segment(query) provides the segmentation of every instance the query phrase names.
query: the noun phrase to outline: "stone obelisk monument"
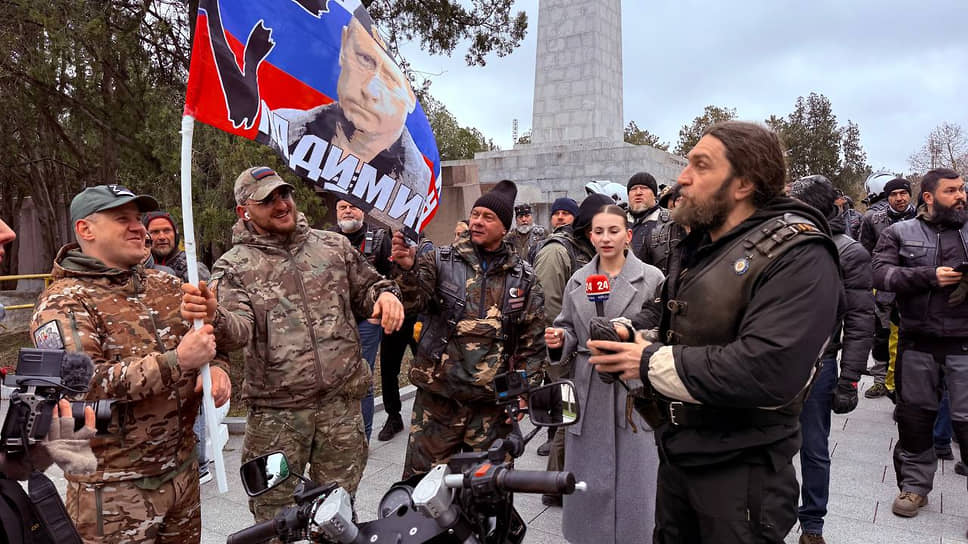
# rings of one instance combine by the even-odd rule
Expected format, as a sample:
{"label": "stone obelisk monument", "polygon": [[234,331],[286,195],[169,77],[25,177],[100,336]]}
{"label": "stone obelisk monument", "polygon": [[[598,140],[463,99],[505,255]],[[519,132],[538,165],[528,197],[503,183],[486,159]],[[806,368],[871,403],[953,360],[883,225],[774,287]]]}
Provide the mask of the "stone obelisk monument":
{"label": "stone obelisk monument", "polygon": [[576,2],[569,0],[541,0],[539,6],[536,65],[531,140],[532,144],[558,144],[566,142],[600,140],[615,143],[623,140],[623,101],[621,15],[621,0],[599,0]]}
{"label": "stone obelisk monument", "polygon": [[646,146],[624,143],[621,0],[539,0],[536,66],[531,143],[514,145],[514,149],[479,153],[471,160],[445,162],[442,177],[444,194],[441,198],[447,201],[429,227],[429,236],[437,243],[450,243],[455,220],[466,218],[475,199],[501,179],[512,179],[518,186],[518,203],[527,202],[534,206],[536,222],[547,225],[551,203],[558,197],[567,196],[580,202],[586,195],[583,185],[592,180],[609,180],[624,184],[634,172],[649,171],[661,183],[672,184],[686,162],[683,158]]}

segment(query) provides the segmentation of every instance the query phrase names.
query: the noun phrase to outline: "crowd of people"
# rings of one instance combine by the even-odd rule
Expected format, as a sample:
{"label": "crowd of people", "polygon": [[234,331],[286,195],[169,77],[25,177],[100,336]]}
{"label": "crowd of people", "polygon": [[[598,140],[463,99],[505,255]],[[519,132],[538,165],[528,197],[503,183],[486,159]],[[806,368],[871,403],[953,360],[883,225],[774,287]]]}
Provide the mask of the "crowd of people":
{"label": "crowd of people", "polygon": [[[585,493],[541,497],[545,504],[563,506],[563,536],[571,542],[781,542],[799,520],[801,544],[822,544],[830,477],[830,412],[847,413],[857,406],[860,375],[876,377],[867,398],[891,397],[899,429],[894,455],[898,492],[891,509],[898,516],[912,517],[927,503],[938,458],[952,458],[951,436],[968,462],[968,387],[968,221],[964,179],[952,170],[934,169],[922,175],[917,196],[907,179],[874,175],[868,180],[870,208],[862,216],[822,173],[789,182],[778,135],[759,124],[730,121],[708,127],[673,186],[664,189],[645,171],[630,176],[623,195],[591,191],[581,202],[561,197],[551,205],[550,230],[534,224],[532,207],[516,203],[518,187],[507,179],[479,197],[449,244],[435,246],[368,223],[362,209],[338,200],[333,231],[315,230],[298,210],[292,186],[266,166],[247,169],[236,180],[233,246],[191,285],[175,224],[154,199],[115,185],[90,186],[73,199],[70,216],[76,241],[63,247],[54,262],[54,279],[36,305],[30,332],[55,336],[64,349],[86,352],[96,363],[88,400],[115,399],[110,427],[91,441],[98,469],[82,474],[68,472],[67,508],[85,542],[200,541],[199,473],[204,477],[204,448],[195,449],[203,364],[211,364],[214,401],[221,406],[238,386],[248,409],[242,461],[283,450],[293,472],[355,492],[366,464],[373,417],[372,378],[378,350],[387,419],[376,439],[386,441],[405,430],[397,381],[404,350],[411,349],[410,382],[417,386],[402,477],[422,474],[461,451],[483,449],[512,430],[504,410],[494,402],[493,378],[502,372],[525,369],[530,385],[571,378],[583,413],[578,424],[551,432],[538,452],[548,456],[548,470],[568,470],[589,484]],[[295,478],[249,501],[255,521],[267,520],[292,501]],[[612,287],[601,308],[586,297],[585,279],[604,274]],[[244,351],[243,381],[233,385],[224,369],[229,350]],[[801,482],[791,463],[800,454]]]}

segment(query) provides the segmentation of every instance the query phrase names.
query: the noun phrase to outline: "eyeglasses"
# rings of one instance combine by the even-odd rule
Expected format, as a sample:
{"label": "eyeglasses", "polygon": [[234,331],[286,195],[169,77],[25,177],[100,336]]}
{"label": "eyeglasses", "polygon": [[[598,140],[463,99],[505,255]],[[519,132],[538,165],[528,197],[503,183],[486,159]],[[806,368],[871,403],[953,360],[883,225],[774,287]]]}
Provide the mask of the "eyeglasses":
{"label": "eyeglasses", "polygon": [[271,193],[265,198],[255,202],[261,206],[269,206],[274,204],[277,200],[291,200],[293,195],[293,189],[287,186],[282,186]]}

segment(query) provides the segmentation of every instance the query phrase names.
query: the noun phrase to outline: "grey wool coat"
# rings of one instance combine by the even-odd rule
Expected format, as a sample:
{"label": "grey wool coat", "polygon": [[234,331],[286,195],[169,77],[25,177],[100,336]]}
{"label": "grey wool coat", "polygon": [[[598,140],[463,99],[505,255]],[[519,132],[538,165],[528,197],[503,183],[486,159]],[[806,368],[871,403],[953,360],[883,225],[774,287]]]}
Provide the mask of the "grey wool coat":
{"label": "grey wool coat", "polygon": [[[637,412],[632,415],[636,433],[626,420],[626,391],[619,383],[603,383],[588,362],[589,321],[596,315],[595,304],[587,299],[584,282],[587,277],[598,273],[599,256],[595,256],[591,262],[576,272],[566,284],[560,315],[555,319],[554,326],[566,330],[561,358],[551,364],[574,365],[573,376],[581,409],[580,422],[566,428],[565,469],[588,484],[587,491],[564,496],[563,535],[573,544],[603,544],[623,542],[651,542],[654,520],[658,456],[653,432]],[[625,263],[619,275],[610,279],[610,295],[604,306],[605,317],[631,317],[638,313],[645,301],[654,297],[663,276],[659,269],[644,263],[627,250]],[[627,384],[632,388],[642,384],[637,381]]]}

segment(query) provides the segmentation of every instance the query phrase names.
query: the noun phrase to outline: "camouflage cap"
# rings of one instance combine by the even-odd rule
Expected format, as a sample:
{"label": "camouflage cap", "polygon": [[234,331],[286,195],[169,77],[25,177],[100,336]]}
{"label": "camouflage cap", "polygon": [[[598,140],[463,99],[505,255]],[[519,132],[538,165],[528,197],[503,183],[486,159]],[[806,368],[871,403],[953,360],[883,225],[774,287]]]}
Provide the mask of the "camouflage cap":
{"label": "camouflage cap", "polygon": [[118,185],[113,184],[109,185],[100,185],[87,188],[73,198],[70,207],[72,224],[94,213],[122,206],[130,202],[136,203],[141,212],[154,211],[160,209],[157,201],[149,195],[137,195],[125,187]]}
{"label": "camouflage cap", "polygon": [[234,193],[237,204],[242,205],[249,199],[259,201],[265,199],[272,191],[281,186],[287,186],[293,189],[296,189],[284,180],[273,170],[267,167],[261,166],[250,168],[242,172],[235,181],[234,189]]}

